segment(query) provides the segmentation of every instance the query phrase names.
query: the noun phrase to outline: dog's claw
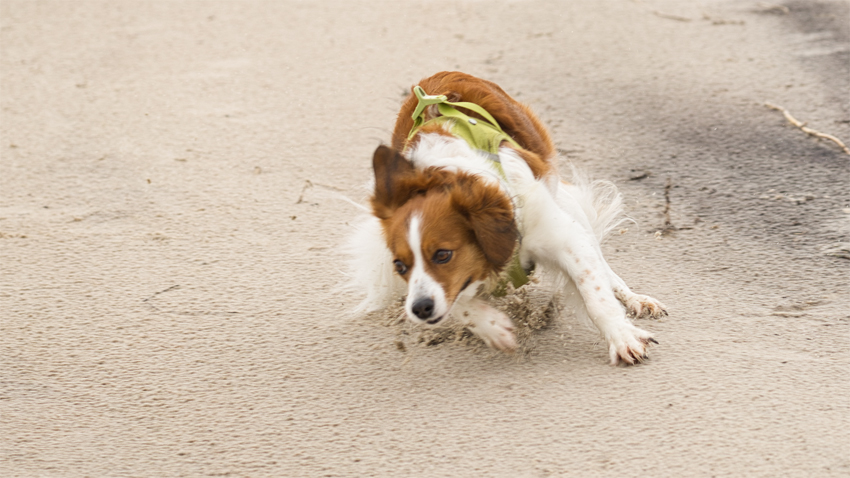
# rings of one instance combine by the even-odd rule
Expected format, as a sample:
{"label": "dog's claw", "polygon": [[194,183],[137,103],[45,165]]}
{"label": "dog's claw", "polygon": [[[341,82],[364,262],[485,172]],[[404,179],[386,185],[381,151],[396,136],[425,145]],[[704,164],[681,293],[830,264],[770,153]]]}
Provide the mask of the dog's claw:
{"label": "dog's claw", "polygon": [[651,342],[657,344],[657,341],[647,332],[634,326],[627,322],[621,326],[616,328],[608,337],[610,359],[612,365],[617,365],[622,362],[628,365],[633,365],[637,363],[642,363],[649,358],[647,350]]}

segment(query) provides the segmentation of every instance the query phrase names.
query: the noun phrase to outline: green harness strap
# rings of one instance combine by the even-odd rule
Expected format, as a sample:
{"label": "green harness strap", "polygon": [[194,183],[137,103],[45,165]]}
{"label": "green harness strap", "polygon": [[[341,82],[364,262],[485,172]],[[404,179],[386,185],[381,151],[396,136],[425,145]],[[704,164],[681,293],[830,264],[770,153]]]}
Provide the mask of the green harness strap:
{"label": "green harness strap", "polygon": [[[521,148],[517,142],[503,131],[496,120],[483,108],[476,104],[468,102],[448,102],[446,95],[428,95],[421,86],[417,85],[412,89],[419,102],[412,115],[414,123],[408,136],[409,141],[423,126],[437,124],[446,125],[452,134],[463,139],[474,149],[485,152],[494,163],[500,174],[504,177],[498,153],[502,141],[507,141],[516,147]],[[424,114],[425,107],[436,104],[441,115],[426,122]],[[459,111],[456,107],[466,108],[482,116],[485,121],[473,118]]]}
{"label": "green harness strap", "polygon": [[[516,147],[522,148],[517,142],[503,131],[496,120],[483,108],[477,104],[466,102],[448,102],[446,95],[428,95],[421,86],[417,85],[412,89],[419,102],[412,115],[414,123],[408,136],[408,141],[426,124],[446,125],[452,134],[463,139],[474,149],[487,153],[500,175],[505,179],[505,174],[498,155],[499,148],[503,140],[507,141]],[[520,263],[519,254],[515,253],[503,276],[491,292],[493,296],[501,297],[506,294],[508,281],[516,288],[526,284],[529,280],[528,275]],[[425,107],[436,104],[441,115],[425,122],[424,113]],[[486,121],[482,121],[471,117],[459,111],[454,107],[462,107],[481,115]]]}

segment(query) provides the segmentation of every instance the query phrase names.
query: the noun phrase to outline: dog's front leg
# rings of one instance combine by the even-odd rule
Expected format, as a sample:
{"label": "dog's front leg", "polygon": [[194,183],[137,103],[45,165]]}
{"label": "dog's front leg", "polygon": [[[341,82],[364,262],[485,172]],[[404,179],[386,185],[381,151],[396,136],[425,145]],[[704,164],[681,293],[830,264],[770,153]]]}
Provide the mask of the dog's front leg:
{"label": "dog's front leg", "polygon": [[[646,356],[646,351],[650,342],[655,342],[650,333],[636,327],[628,320],[625,310],[613,291],[620,284],[615,284],[599,248],[597,238],[583,224],[546,197],[541,195],[535,207],[526,207],[526,234],[523,240],[523,245],[536,261],[551,269],[558,270],[567,275],[575,284],[584,302],[588,314],[607,342],[611,363],[615,365],[621,361],[630,364],[642,361]],[[539,211],[533,216],[527,211]]]}
{"label": "dog's front leg", "polygon": [[575,283],[584,302],[588,315],[608,342],[610,362],[615,366],[620,360],[631,365],[646,358],[646,349],[650,342],[655,342],[650,333],[634,326],[629,320],[616,294],[611,278],[607,273],[607,268],[601,255],[593,254],[595,248],[585,247],[581,244],[574,244],[562,253],[559,261]]}
{"label": "dog's front leg", "polygon": [[452,308],[451,315],[459,321],[466,324],[469,329],[485,342],[489,347],[508,352],[514,351],[517,345],[513,332],[513,325],[509,317],[500,311],[495,309],[482,300],[474,297],[459,297]]}

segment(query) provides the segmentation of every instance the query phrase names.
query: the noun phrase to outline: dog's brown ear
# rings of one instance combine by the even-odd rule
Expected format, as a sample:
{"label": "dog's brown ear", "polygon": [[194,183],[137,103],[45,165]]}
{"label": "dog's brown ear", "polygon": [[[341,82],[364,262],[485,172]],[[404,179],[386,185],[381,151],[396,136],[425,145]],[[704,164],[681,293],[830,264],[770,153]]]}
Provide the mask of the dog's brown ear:
{"label": "dog's brown ear", "polygon": [[401,206],[410,198],[410,192],[399,189],[400,180],[413,173],[415,169],[412,163],[397,151],[382,144],[376,150],[373,157],[373,167],[375,175],[375,191],[372,200],[373,209],[376,216],[382,219],[388,218],[394,210]]}
{"label": "dog's brown ear", "polygon": [[494,272],[500,271],[512,257],[519,235],[514,219],[513,207],[510,201],[496,186],[476,181],[463,181],[452,193],[452,201],[455,207],[469,222],[477,241]]}

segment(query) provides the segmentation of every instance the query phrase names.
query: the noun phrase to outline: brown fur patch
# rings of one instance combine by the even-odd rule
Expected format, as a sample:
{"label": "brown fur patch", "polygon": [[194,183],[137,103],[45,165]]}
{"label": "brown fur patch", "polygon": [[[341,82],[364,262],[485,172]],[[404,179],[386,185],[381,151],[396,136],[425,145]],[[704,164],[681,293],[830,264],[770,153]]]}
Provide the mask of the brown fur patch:
{"label": "brown fur patch", "polygon": [[412,164],[397,151],[381,144],[376,150],[373,156],[373,167],[375,178],[375,190],[371,201],[374,215],[381,219],[385,219],[391,215],[393,211],[410,199],[407,189],[399,187],[399,182],[414,175],[414,168]]}

